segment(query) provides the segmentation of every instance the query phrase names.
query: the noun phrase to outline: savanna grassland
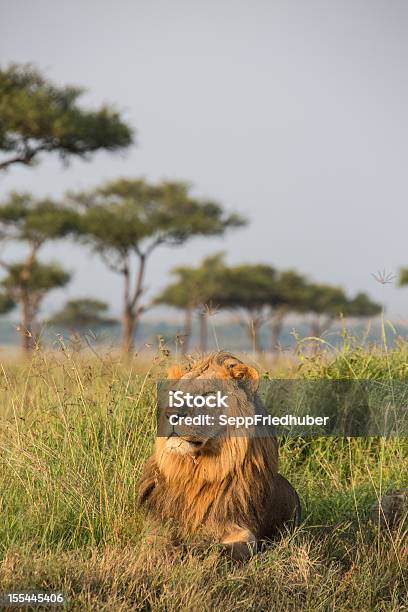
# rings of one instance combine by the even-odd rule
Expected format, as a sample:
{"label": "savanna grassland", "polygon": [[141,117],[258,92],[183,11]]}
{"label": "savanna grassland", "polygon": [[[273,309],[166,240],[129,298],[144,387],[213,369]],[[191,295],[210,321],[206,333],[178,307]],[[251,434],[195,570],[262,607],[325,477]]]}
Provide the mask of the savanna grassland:
{"label": "savanna grassland", "polygon": [[[59,352],[36,352],[30,362],[2,363],[0,377],[0,590],[35,589],[62,591],[68,600],[67,610],[194,610],[408,610],[408,543],[405,525],[392,531],[370,524],[368,517],[372,503],[387,489],[408,485],[408,439],[400,438],[285,440],[280,447],[280,470],[295,485],[301,496],[304,521],[296,533],[288,533],[245,564],[234,565],[214,547],[209,549],[199,543],[187,551],[153,551],[143,538],[143,516],[136,510],[137,486],[141,468],[153,445],[155,425],[155,379],[164,372],[170,358],[165,355],[124,363],[118,357],[105,354],[85,356],[66,347]],[[261,368],[278,377],[369,378],[408,379],[408,348],[401,342],[394,350],[367,349],[346,345],[335,354],[297,355],[296,359]]]}

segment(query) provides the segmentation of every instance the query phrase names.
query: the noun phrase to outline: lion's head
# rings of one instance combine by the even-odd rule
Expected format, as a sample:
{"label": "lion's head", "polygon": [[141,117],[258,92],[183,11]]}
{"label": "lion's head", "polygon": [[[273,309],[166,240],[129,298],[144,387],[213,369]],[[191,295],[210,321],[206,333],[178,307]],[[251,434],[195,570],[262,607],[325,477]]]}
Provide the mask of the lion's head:
{"label": "lion's head", "polygon": [[[252,430],[239,431],[215,425],[208,427],[193,425],[175,425],[167,429],[167,435],[158,435],[155,446],[155,457],[160,470],[170,478],[177,473],[179,478],[182,473],[190,471],[193,466],[196,477],[200,476],[207,481],[222,480],[230,472],[244,463],[250,453],[259,453],[263,449],[268,456],[268,465],[277,465],[277,446],[272,430],[263,428],[261,434],[258,427],[256,432]],[[226,352],[218,352],[194,363],[190,367],[172,366],[167,375],[173,389],[195,389],[205,395],[220,389],[228,389],[229,401],[225,412],[227,416],[246,416],[264,412],[257,396],[259,377],[258,370]],[[166,420],[175,410],[162,410],[161,419]]]}

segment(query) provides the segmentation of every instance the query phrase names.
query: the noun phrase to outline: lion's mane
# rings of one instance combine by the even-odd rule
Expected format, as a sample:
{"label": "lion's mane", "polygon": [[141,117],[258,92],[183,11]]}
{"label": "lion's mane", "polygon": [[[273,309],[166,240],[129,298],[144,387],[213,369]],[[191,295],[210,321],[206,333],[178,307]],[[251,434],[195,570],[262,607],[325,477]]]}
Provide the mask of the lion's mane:
{"label": "lion's mane", "polygon": [[[171,523],[181,537],[188,537],[202,530],[213,537],[221,540],[231,525],[246,526],[258,539],[272,536],[278,527],[295,516],[299,508],[297,494],[283,477],[278,474],[278,443],[271,430],[271,434],[260,437],[231,436],[221,438],[215,451],[205,452],[196,457],[165,452],[165,438],[157,438],[153,455],[146,463],[139,490],[139,500],[150,516],[161,523]],[[219,352],[193,365],[187,376],[208,371],[210,378],[231,377],[233,363],[240,373],[254,371],[229,353]],[[248,411],[255,413],[256,395],[247,390]],[[187,374],[178,368],[177,375],[181,377]],[[174,369],[169,376],[175,377]]]}

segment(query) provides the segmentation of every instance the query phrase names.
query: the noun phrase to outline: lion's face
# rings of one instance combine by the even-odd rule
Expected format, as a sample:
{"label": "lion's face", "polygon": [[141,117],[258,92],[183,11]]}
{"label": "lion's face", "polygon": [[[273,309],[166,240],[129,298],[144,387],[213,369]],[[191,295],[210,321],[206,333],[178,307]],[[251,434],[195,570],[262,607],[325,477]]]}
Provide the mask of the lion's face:
{"label": "lion's face", "polygon": [[[253,413],[253,404],[252,399],[258,385],[259,376],[255,369],[229,354],[225,353],[218,353],[193,365],[191,369],[187,371],[178,366],[171,367],[168,374],[172,390],[182,389],[197,390],[197,394],[208,395],[215,395],[217,391],[228,388],[229,395],[228,407],[223,411],[228,417]],[[225,444],[225,427],[216,424],[209,427],[176,424],[169,428],[167,437],[157,437],[156,446],[156,453],[164,461],[166,456],[187,456],[195,459],[215,457],[220,453],[221,446]],[[170,407],[161,417],[165,419],[175,412]],[[246,440],[235,440],[235,445],[245,446]],[[188,413],[194,417],[194,408]],[[229,441],[234,446],[234,440]],[[202,414],[203,410],[197,410]]]}

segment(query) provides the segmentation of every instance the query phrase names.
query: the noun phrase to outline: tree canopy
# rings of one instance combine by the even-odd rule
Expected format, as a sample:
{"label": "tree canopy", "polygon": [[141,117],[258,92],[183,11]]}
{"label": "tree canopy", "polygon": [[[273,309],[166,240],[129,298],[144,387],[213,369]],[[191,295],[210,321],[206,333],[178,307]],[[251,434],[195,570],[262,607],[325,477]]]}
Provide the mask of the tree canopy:
{"label": "tree canopy", "polygon": [[112,257],[111,266],[121,268],[124,259],[131,253],[148,255],[156,247],[163,244],[176,246],[184,243],[193,236],[221,236],[227,228],[243,226],[245,222],[238,214],[226,214],[221,206],[213,200],[195,198],[191,195],[189,184],[181,182],[166,181],[156,184],[149,184],[143,179],[119,179],[94,190],[82,193],[68,194],[68,202],[73,203],[82,211],[82,229],[85,240],[96,250]]}
{"label": "tree canopy", "polygon": [[29,194],[12,192],[0,205],[0,241],[5,242],[10,241],[21,242],[27,246],[27,254],[25,260],[17,264],[11,263],[1,258],[0,263],[1,267],[5,270],[7,275],[3,282],[9,287],[9,291],[13,293],[13,299],[21,305],[21,322],[22,340],[24,349],[29,350],[32,327],[44,292],[58,286],[63,286],[69,281],[69,277],[58,276],[61,271],[53,264],[48,265],[38,263],[37,257],[39,251],[47,241],[60,239],[78,231],[78,214],[70,208],[59,205],[49,198],[36,199]]}
{"label": "tree canopy", "polygon": [[335,318],[340,316],[351,317],[364,317],[377,315],[381,310],[381,305],[374,302],[364,293],[360,292],[353,298],[349,298],[341,287],[332,286],[327,284],[319,284],[311,283],[308,288],[307,298],[305,302],[305,312],[309,312],[318,315],[325,315],[330,318]]}
{"label": "tree canopy", "polygon": [[78,156],[86,159],[92,153],[102,149],[113,151],[124,149],[132,143],[133,137],[132,129],[122,120],[119,113],[111,107],[105,105],[97,109],[87,109],[79,104],[80,99],[84,92],[83,88],[71,86],[59,86],[46,79],[38,70],[28,65],[12,65],[6,68],[0,68],[0,151],[4,152],[0,160],[0,170],[17,163],[29,166],[43,153],[56,152],[64,161],[73,156]]}
{"label": "tree canopy", "polygon": [[2,285],[12,297],[19,299],[19,295],[21,291],[29,291],[33,300],[36,296],[43,297],[45,293],[54,288],[63,287],[69,282],[71,275],[66,271],[57,263],[45,264],[35,261],[29,275],[26,274],[26,269],[25,262],[10,264],[7,276],[1,282]]}
{"label": "tree canopy", "polygon": [[54,326],[60,326],[66,329],[73,329],[81,331],[86,328],[92,328],[116,324],[116,319],[106,316],[110,306],[106,302],[90,298],[82,298],[76,299],[68,300],[61,310],[54,314],[47,322]]}
{"label": "tree canopy", "polygon": [[206,322],[207,306],[213,305],[220,292],[220,287],[224,281],[225,274],[224,253],[220,252],[205,258],[198,267],[186,266],[176,267],[170,273],[176,277],[175,281],[167,286],[154,300],[154,304],[165,304],[185,311],[185,318],[182,344],[186,353],[188,349],[192,328],[192,321],[193,313],[199,310],[200,320],[200,341],[202,350],[205,350],[207,331]]}
{"label": "tree canopy", "polygon": [[174,282],[169,284],[154,300],[154,304],[165,304],[180,309],[184,309],[189,308],[193,309],[206,304],[212,303],[219,297],[220,287],[224,281],[226,268],[223,259],[224,253],[217,253],[203,259],[200,265],[196,267],[190,266],[180,266],[171,270],[171,275],[177,279]]}
{"label": "tree canopy", "polygon": [[7,275],[2,279],[1,283],[7,294],[13,301],[21,304],[22,311],[21,332],[23,349],[28,350],[33,347],[33,340],[36,335],[37,316],[43,299],[47,293],[54,289],[61,288],[65,286],[70,280],[70,274],[66,271],[57,263],[43,264],[35,260],[31,263],[29,273],[26,262],[9,264]]}
{"label": "tree canopy", "polygon": [[66,201],[80,213],[78,238],[100,255],[110,269],[122,275],[124,279],[123,336],[124,347],[131,347],[135,330],[141,314],[146,306],[140,302],[145,289],[145,280],[146,262],[153,251],[160,246],[180,246],[196,236],[222,236],[226,230],[244,225],[246,221],[237,214],[225,212],[221,205],[212,200],[194,197],[188,184],[183,182],[165,181],[155,184],[151,184],[142,179],[120,179],[106,184],[96,189],[82,193],[68,194]]}
{"label": "tree canopy", "polygon": [[306,297],[304,305],[305,312],[309,312],[318,315],[325,315],[331,318],[337,317],[343,313],[348,304],[348,300],[344,290],[340,287],[333,286],[328,284],[324,284],[310,283],[305,297]]}
{"label": "tree canopy", "polygon": [[216,301],[221,307],[230,308],[241,308],[251,312],[260,311],[268,304],[273,304],[277,298],[277,272],[275,268],[266,264],[243,264],[236,266],[227,268],[224,275],[224,282],[219,286],[220,291],[216,297]]}
{"label": "tree canopy", "polygon": [[399,286],[404,286],[408,284],[408,268],[401,268],[399,272]]}
{"label": "tree canopy", "polygon": [[348,304],[343,313],[345,316],[358,318],[365,317],[375,316],[381,313],[382,309],[381,305],[377,303],[372,301],[366,293],[360,292],[353,298],[348,300]]}
{"label": "tree canopy", "polygon": [[76,212],[67,207],[60,206],[49,198],[35,198],[28,193],[11,192],[8,196],[0,205],[0,240],[13,240],[27,243],[36,251],[48,240],[63,238],[72,232],[77,231],[79,218]]}
{"label": "tree canopy", "polygon": [[370,299],[365,293],[359,293],[350,299],[342,288],[326,284],[314,283],[295,270],[278,270],[267,264],[242,264],[228,267],[225,263],[223,253],[218,253],[204,259],[198,267],[180,267],[173,270],[176,280],[167,286],[161,294],[156,298],[155,303],[167,304],[186,311],[186,329],[191,330],[191,311],[204,304],[210,304],[214,307],[234,310],[238,316],[238,320],[245,328],[255,349],[259,351],[259,331],[262,324],[270,322],[271,350],[276,350],[284,319],[288,313],[313,314],[312,327],[315,335],[319,335],[324,322],[327,326],[334,319],[341,316],[358,318],[377,315],[382,308]]}

